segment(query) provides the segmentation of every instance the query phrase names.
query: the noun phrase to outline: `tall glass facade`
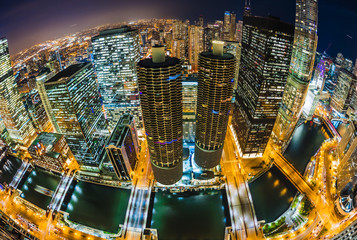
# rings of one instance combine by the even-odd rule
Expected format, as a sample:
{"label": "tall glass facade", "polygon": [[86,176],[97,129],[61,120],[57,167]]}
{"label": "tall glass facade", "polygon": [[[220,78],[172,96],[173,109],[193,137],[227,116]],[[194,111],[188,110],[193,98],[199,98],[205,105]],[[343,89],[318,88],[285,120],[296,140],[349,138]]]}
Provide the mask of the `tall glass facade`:
{"label": "tall glass facade", "polygon": [[140,54],[139,35],[137,30],[130,29],[129,27],[124,26],[120,28],[102,31],[99,35],[92,38],[93,54],[93,60],[98,82],[99,90],[104,104],[106,115],[110,128],[114,128],[117,122],[124,113],[128,113],[135,116],[137,125],[140,129],[142,126],[142,120],[137,80],[136,64],[140,59]]}
{"label": "tall glass facade", "polygon": [[343,114],[346,114],[348,109],[351,108],[355,110],[353,111],[357,111],[356,93],[357,81],[357,77],[353,74],[345,69],[341,69],[338,74],[338,79],[336,88],[331,99],[331,107],[337,111]]}
{"label": "tall glass facade", "polygon": [[234,115],[232,123],[237,134],[240,153],[243,157],[258,157],[262,155],[268,142],[282,99],[283,93],[287,78],[292,51],[294,32],[294,26],[271,17],[268,18],[252,16],[244,16],[243,29],[242,48],[239,78],[237,82],[237,93],[235,101]]}
{"label": "tall glass facade", "polygon": [[108,135],[106,121],[105,121],[101,106],[93,69],[91,63],[82,63],[70,66],[45,82],[45,86],[49,102],[50,102],[55,121],[60,131],[59,133],[64,134],[69,145],[76,159],[81,166],[92,166],[97,167],[99,164],[99,156],[104,147]]}
{"label": "tall glass facade", "polygon": [[188,58],[194,72],[197,72],[198,68],[198,61],[199,55],[204,49],[204,28],[200,26],[192,25],[189,28],[189,41]]}
{"label": "tall glass facade", "polygon": [[1,38],[0,41],[0,115],[12,141],[16,144],[19,144],[19,146],[28,147],[31,143],[36,137],[36,133],[32,124],[28,116],[20,95],[18,91],[13,72],[11,65],[10,59],[7,38]]}
{"label": "tall glass facade", "polygon": [[315,58],[317,43],[318,6],[317,0],[296,0],[296,13],[295,26],[294,43],[290,67],[281,107],[280,107],[278,116],[272,132],[271,138],[276,148],[285,147],[292,133],[301,114],[305,99],[307,94],[308,86],[312,76],[313,67]]}

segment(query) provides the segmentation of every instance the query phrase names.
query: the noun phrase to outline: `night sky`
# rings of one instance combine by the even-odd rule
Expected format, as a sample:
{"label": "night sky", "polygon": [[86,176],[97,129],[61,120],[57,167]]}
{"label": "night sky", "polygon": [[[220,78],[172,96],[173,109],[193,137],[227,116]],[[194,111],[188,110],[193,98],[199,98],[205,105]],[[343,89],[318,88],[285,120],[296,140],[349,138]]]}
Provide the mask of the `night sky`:
{"label": "night sky", "polygon": [[[200,14],[204,15],[206,21],[213,21],[217,19],[223,19],[223,14],[225,10],[237,12],[237,19],[242,19],[244,0],[122,0],[10,0],[1,0],[0,17],[0,36],[8,37],[10,48],[10,53],[15,53],[32,45],[89,27],[97,26],[107,23],[115,23],[125,20],[129,21],[154,17],[189,19],[194,22]],[[319,37],[318,50],[323,52],[331,42],[328,52],[333,57],[340,51],[344,56],[354,60],[357,56],[357,0],[319,0],[319,26],[318,33]],[[252,0],[252,11],[254,15],[262,16],[273,15],[279,17],[283,20],[292,23],[294,22],[295,0]]]}

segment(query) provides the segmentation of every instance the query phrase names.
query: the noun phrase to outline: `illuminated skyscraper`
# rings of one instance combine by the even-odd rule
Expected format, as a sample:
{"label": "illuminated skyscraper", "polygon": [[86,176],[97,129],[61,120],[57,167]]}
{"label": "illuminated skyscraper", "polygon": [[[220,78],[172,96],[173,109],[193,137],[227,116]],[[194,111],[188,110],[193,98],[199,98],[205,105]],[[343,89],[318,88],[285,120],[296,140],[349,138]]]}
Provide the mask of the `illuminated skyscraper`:
{"label": "illuminated skyscraper", "polygon": [[235,108],[232,123],[237,135],[240,154],[244,157],[257,157],[262,155],[268,142],[270,135],[279,110],[288,73],[292,51],[294,31],[294,26],[290,24],[283,22],[276,18],[268,17],[245,16],[243,22],[243,33],[239,80],[237,86],[237,93],[235,101]]}
{"label": "illuminated skyscraper", "polygon": [[199,18],[199,24],[198,25],[202,27],[204,27],[204,19],[203,15],[200,15]]}
{"label": "illuminated skyscraper", "polygon": [[57,133],[61,132],[57,123],[54,115],[52,109],[51,105],[49,101],[45,86],[45,81],[54,76],[54,74],[50,74],[45,73],[38,75],[36,79],[36,83],[37,89],[46,113],[49,120],[55,132]]}
{"label": "illuminated skyscraper", "polygon": [[192,66],[192,71],[197,71],[198,69],[198,61],[199,55],[202,51],[203,53],[204,45],[203,37],[204,35],[204,31],[203,27],[199,26],[191,25],[189,28],[189,46],[188,53],[189,61]]}
{"label": "illuminated skyscraper", "polygon": [[197,87],[198,83],[197,74],[192,74],[185,77],[182,78],[183,91],[182,89],[183,103],[183,141],[187,143],[194,143],[195,141],[196,112],[197,104]]}
{"label": "illuminated skyscraper", "polygon": [[222,40],[229,41],[235,41],[236,31],[236,14],[232,12],[226,11],[224,15],[224,19],[223,32]]}
{"label": "illuminated skyscraper", "polygon": [[336,88],[331,99],[331,107],[340,113],[345,114],[346,114],[348,109],[352,108],[356,111],[357,111],[356,98],[357,77],[353,74],[345,69],[341,69],[338,74],[338,80]]}
{"label": "illuminated skyscraper", "polygon": [[26,100],[25,104],[28,115],[29,116],[32,123],[38,133],[43,132],[51,132],[53,131],[51,122],[50,121],[47,115],[42,101],[39,94],[36,90],[32,90],[30,93],[26,94]]}
{"label": "illuminated skyscraper", "polygon": [[131,180],[131,172],[134,171],[137,160],[137,156],[139,152],[139,144],[138,137],[135,125],[134,117],[132,115],[124,114],[120,119],[114,129],[105,148],[106,149],[106,153],[113,167],[118,179],[123,180]]}
{"label": "illuminated skyscraper", "polygon": [[13,72],[11,65],[10,59],[7,38],[0,38],[0,115],[12,141],[20,146],[24,147],[28,147],[31,143],[36,137],[36,134],[33,126],[28,116],[20,95],[18,91]]}
{"label": "illuminated skyscraper", "polygon": [[230,107],[232,96],[234,82],[236,58],[231,54],[223,53],[223,42],[215,42],[213,45],[213,52],[204,52],[199,55],[198,89],[197,96],[196,136],[195,145],[195,161],[197,165],[203,168],[212,168],[219,164],[221,156],[228,123]]}
{"label": "illuminated skyscraper", "polygon": [[303,113],[304,117],[308,120],[311,120],[316,108],[319,101],[322,96],[322,91],[324,87],[326,75],[325,72],[326,71],[324,58],[321,58],[320,62],[317,65],[314,72],[314,76],[309,85],[309,87],[305,102],[303,108]]}
{"label": "illuminated skyscraper", "polygon": [[356,166],[357,162],[357,121],[350,121],[346,131],[342,136],[341,140],[337,147],[337,151],[340,161],[337,171],[337,191],[339,192],[356,176],[357,172]]}
{"label": "illuminated skyscraper", "polygon": [[98,158],[106,141],[108,132],[106,131],[107,127],[103,114],[97,89],[97,85],[94,76],[94,72],[91,63],[82,63],[70,66],[45,82],[45,86],[48,98],[54,117],[55,123],[58,127],[59,133],[64,134],[68,144],[79,164],[85,169],[84,166],[91,166],[96,167],[100,164]]}
{"label": "illuminated skyscraper", "polygon": [[309,83],[311,79],[316,51],[317,43],[317,35],[318,7],[317,0],[296,0],[296,13],[295,26],[294,43],[290,67],[282,102],[277,119],[274,126],[272,134],[272,140],[276,147],[281,148],[289,140],[298,120],[299,120],[307,93]]}
{"label": "illuminated skyscraper", "polygon": [[251,4],[250,0],[245,0],[244,12],[244,16],[251,16]]}
{"label": "illuminated skyscraper", "polygon": [[241,43],[242,39],[243,23],[243,21],[239,20],[237,24],[236,30],[237,28],[237,32],[236,35],[237,33],[236,41],[237,41]]}
{"label": "illuminated skyscraper", "polygon": [[110,127],[113,128],[123,113],[128,113],[135,116],[138,127],[142,127],[142,120],[137,82],[136,64],[140,59],[140,54],[139,35],[137,30],[133,30],[128,27],[124,26],[117,29],[111,29],[102,31],[99,35],[92,38],[94,66],[97,77],[99,89],[104,105]]}
{"label": "illuminated skyscraper", "polygon": [[138,73],[140,96],[145,129],[153,171],[156,179],[160,184],[170,185],[180,180],[183,171],[182,154],[183,149],[182,110],[182,72],[180,59],[165,57],[165,51],[164,47],[152,47],[152,54],[153,58],[141,60],[138,64]]}
{"label": "illuminated skyscraper", "polygon": [[239,74],[239,70],[241,55],[241,43],[237,42],[229,41],[225,41],[225,50],[226,52],[231,54],[235,56],[237,61],[236,62],[235,76],[234,89],[235,90],[237,89],[238,79]]}
{"label": "illuminated skyscraper", "polygon": [[186,47],[185,40],[173,40],[172,51],[172,56],[179,59],[183,60],[186,59]]}

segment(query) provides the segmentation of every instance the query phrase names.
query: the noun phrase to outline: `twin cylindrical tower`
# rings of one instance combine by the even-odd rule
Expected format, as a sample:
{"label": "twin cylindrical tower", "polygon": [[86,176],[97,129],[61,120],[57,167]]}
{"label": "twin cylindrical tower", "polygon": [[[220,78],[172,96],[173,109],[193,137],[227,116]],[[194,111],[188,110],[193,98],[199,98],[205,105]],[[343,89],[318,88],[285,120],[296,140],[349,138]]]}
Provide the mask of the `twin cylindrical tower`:
{"label": "twin cylindrical tower", "polygon": [[166,185],[170,185],[175,183],[181,179],[183,170],[182,163],[183,142],[182,97],[182,72],[180,59],[175,58],[165,57],[165,50],[163,46],[157,46],[152,48],[152,58],[141,60],[138,64],[138,79],[142,111],[146,136],[147,139],[151,162],[155,178],[160,183]]}
{"label": "twin cylindrical tower", "polygon": [[213,52],[204,52],[199,55],[198,89],[197,98],[196,132],[195,149],[195,161],[197,165],[203,168],[212,168],[218,165],[221,158],[228,122],[234,82],[236,59],[233,55],[223,52],[223,42],[213,42]]}
{"label": "twin cylindrical tower", "polygon": [[[145,129],[154,176],[159,183],[166,185],[172,185],[181,179],[183,170],[182,157],[183,148],[182,109],[182,72],[180,59],[165,57],[165,50],[163,46],[157,46],[152,48],[152,58],[141,60],[138,64],[138,77],[140,96]],[[213,52],[201,53],[199,57],[199,74],[197,110],[195,162],[202,168],[212,168],[219,164],[228,122],[230,104],[232,95],[235,71],[235,57],[230,54],[223,53],[223,42],[214,43]]]}

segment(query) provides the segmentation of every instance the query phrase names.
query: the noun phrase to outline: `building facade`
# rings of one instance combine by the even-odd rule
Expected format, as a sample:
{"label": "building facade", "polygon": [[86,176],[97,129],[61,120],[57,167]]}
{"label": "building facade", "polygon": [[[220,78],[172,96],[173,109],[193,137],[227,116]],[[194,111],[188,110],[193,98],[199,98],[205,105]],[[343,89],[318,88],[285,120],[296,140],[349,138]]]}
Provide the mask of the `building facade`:
{"label": "building facade", "polygon": [[284,89],[288,74],[292,50],[294,34],[294,26],[290,24],[283,22],[276,18],[268,17],[245,16],[243,22],[243,28],[242,51],[241,55],[239,79],[237,82],[237,92],[235,102],[234,113],[232,123],[236,133],[238,140],[239,151],[242,157],[261,157],[265,150],[275,122],[282,99]]}
{"label": "building facade", "polygon": [[357,238],[357,220],[353,221],[348,227],[332,238],[330,239],[333,240],[353,240]]}
{"label": "building facade", "polygon": [[49,101],[45,86],[45,81],[54,76],[54,74],[49,74],[45,73],[37,76],[36,81],[37,90],[44,108],[46,113],[47,117],[49,120],[53,129],[56,133],[59,133],[60,131],[58,124],[56,122],[55,116],[54,116],[51,105]]}
{"label": "building facade", "polygon": [[183,141],[186,143],[195,143],[196,118],[197,98],[197,92],[198,80],[196,74],[192,74],[182,78],[182,87],[183,115]]}
{"label": "building facade", "polygon": [[337,151],[339,156],[340,162],[338,167],[337,184],[337,189],[339,193],[347,184],[347,183],[351,182],[357,173],[357,121],[351,121],[345,133],[342,137],[337,147]]}
{"label": "building facade", "polygon": [[20,95],[18,91],[13,72],[11,65],[9,53],[8,42],[6,38],[0,38],[0,116],[8,132],[12,142],[17,145],[21,147],[28,147],[31,143],[36,137],[36,133],[34,128],[28,116]]}
{"label": "building facade", "polygon": [[136,64],[140,59],[140,54],[139,35],[137,30],[130,29],[129,27],[124,26],[120,28],[105,30],[101,32],[96,36],[92,38],[93,56],[93,61],[95,70],[97,77],[99,89],[105,109],[107,119],[111,128],[115,126],[120,117],[125,113],[133,114],[137,120],[137,127],[142,128],[142,120],[137,80]]}
{"label": "building facade", "polygon": [[203,168],[212,168],[219,164],[223,148],[228,122],[233,90],[235,71],[236,58],[231,54],[223,53],[223,42],[213,43],[213,52],[205,52],[200,54],[199,59],[198,85],[197,98],[196,132],[195,147],[195,161],[197,165]]}
{"label": "building facade", "polygon": [[301,115],[309,84],[312,76],[317,44],[318,5],[317,0],[296,0],[296,7],[295,29],[294,38],[294,43],[289,72],[286,85],[284,91],[282,102],[277,119],[275,123],[271,137],[273,147],[279,150],[286,147],[286,144],[291,136],[294,129]]}
{"label": "building facade", "polygon": [[337,85],[332,96],[331,101],[331,107],[335,110],[342,114],[346,114],[348,109],[351,108],[355,110],[356,112],[356,106],[357,108],[356,101],[356,97],[357,77],[346,69],[340,69],[338,76]]}
{"label": "building facade", "polygon": [[[75,163],[76,161],[65,139],[64,135],[53,133],[42,132],[38,136],[33,142],[28,149],[28,153],[29,152],[35,165],[39,166],[46,169],[61,173],[63,170],[71,164]],[[69,159],[68,163],[65,162]]]}
{"label": "building facade", "polygon": [[139,150],[139,145],[138,136],[135,125],[134,117],[131,115],[125,114],[118,120],[117,124],[113,130],[108,142],[105,147],[107,155],[109,159],[113,166],[115,172],[119,180],[131,180],[131,172],[134,171],[137,161]]}
{"label": "building facade", "polygon": [[52,132],[53,130],[52,125],[47,115],[42,101],[39,94],[37,90],[32,90],[31,92],[26,95],[26,97],[25,106],[29,117],[37,133],[44,132]]}
{"label": "building facade", "polygon": [[82,63],[70,66],[49,79],[45,83],[45,87],[54,118],[60,132],[59,133],[64,134],[67,141],[76,159],[84,170],[84,166],[96,168],[99,164],[98,158],[106,141],[108,135],[106,122],[103,115],[93,69],[91,63]]}
{"label": "building facade", "polygon": [[222,39],[220,40],[229,41],[236,41],[235,36],[236,38],[236,14],[233,12],[226,11],[224,14],[224,23],[223,28]]}
{"label": "building facade", "polygon": [[181,179],[183,168],[182,158],[183,146],[182,111],[182,75],[181,63],[179,59],[166,57],[164,47],[152,47],[153,58],[141,60],[138,65],[138,69],[140,96],[144,122],[145,132],[148,144],[151,162],[155,178],[160,184],[170,185],[175,183]]}
{"label": "building facade", "polygon": [[190,26],[189,27],[189,36],[188,51],[188,55],[189,63],[191,64],[193,72],[197,72],[198,68],[198,61],[199,55],[204,49],[204,28],[200,26],[192,25]]}
{"label": "building facade", "polygon": [[236,58],[236,65],[235,74],[234,91],[238,90],[237,89],[238,79],[239,74],[239,70],[241,55],[241,43],[232,41],[225,41],[225,52],[234,55]]}

